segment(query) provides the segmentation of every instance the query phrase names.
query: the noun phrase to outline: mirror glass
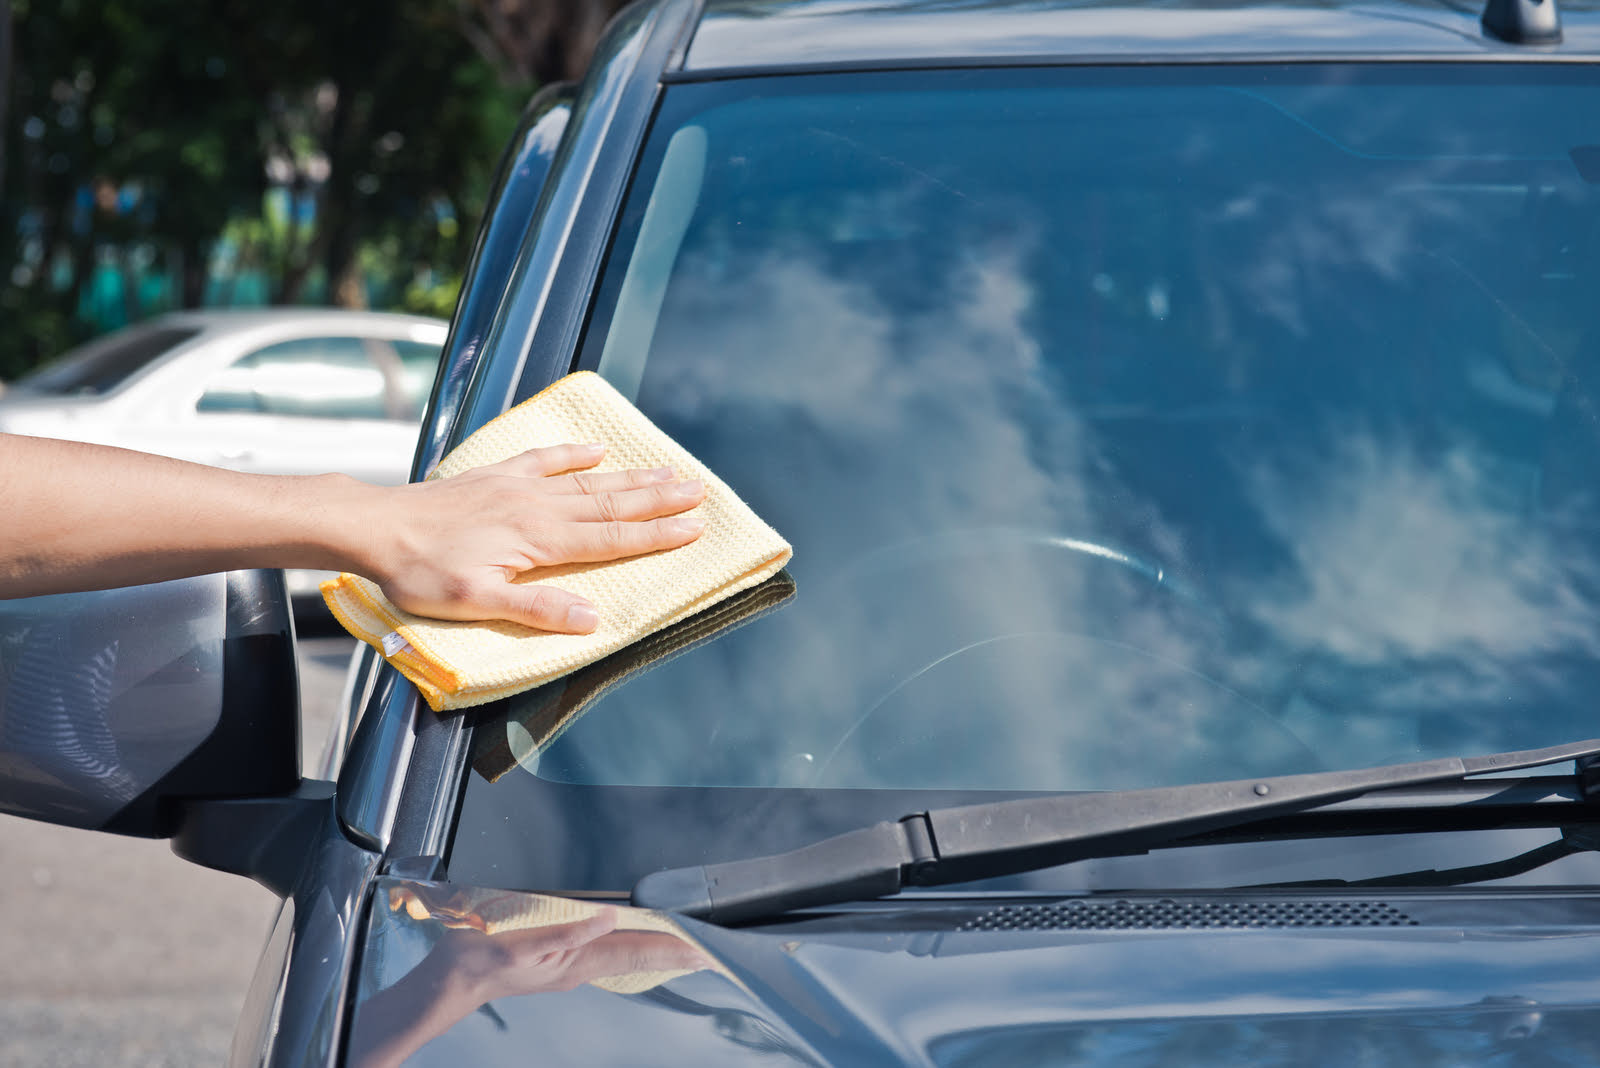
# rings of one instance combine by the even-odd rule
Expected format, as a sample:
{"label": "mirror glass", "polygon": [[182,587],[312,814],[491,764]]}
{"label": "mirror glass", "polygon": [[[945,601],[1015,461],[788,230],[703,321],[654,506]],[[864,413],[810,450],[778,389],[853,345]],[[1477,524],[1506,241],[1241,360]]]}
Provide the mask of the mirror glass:
{"label": "mirror glass", "polygon": [[227,592],[225,575],[207,576],[123,589],[0,601],[0,811],[85,828],[101,828],[182,761],[212,734],[222,714]]}

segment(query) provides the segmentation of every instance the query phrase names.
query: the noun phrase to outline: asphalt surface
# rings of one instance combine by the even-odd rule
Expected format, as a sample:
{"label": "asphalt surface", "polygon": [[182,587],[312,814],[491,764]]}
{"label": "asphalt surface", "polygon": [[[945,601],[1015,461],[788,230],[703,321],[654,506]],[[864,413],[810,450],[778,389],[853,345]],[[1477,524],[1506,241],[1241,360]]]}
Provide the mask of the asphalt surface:
{"label": "asphalt surface", "polygon": [[[222,1065],[258,954],[277,908],[277,898],[249,880],[200,868],[174,856],[166,843],[58,828],[0,815],[0,1015],[0,1066],[23,1068],[157,1068]],[[304,767],[312,768],[331,725],[353,641],[342,637],[312,637],[300,641]]]}

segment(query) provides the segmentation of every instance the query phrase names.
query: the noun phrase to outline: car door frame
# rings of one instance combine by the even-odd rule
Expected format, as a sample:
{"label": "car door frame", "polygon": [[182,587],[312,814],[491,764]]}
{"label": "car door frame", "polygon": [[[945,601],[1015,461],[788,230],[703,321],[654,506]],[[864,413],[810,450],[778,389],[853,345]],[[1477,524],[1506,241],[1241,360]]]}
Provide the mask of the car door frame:
{"label": "car door frame", "polygon": [[[507,153],[469,265],[413,461],[413,480],[431,470],[446,449],[507,407],[519,382],[560,377],[570,363],[586,302],[669,58],[680,54],[697,9],[692,0],[668,0],[659,7],[634,6],[616,17],[581,88],[554,85],[533,98]],[[440,718],[428,711],[404,677],[373,657],[355,668],[347,685],[346,737],[331,816],[278,915],[256,968],[230,1056],[230,1064],[287,1066],[338,1063],[373,882],[381,873],[427,879],[439,875],[458,805],[470,734],[461,717]],[[545,359],[525,374],[532,331],[547,324],[572,336],[564,357]],[[553,303],[534,295],[549,296],[558,277],[564,280]]]}

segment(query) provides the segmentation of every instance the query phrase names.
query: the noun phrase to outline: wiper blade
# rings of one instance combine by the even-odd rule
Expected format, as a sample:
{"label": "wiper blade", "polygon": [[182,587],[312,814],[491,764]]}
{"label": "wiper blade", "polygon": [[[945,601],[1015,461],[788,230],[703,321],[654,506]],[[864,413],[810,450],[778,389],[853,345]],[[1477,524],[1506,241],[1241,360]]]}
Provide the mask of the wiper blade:
{"label": "wiper blade", "polygon": [[1092,857],[1135,852],[1190,836],[1336,802],[1375,791],[1408,788],[1489,773],[1555,764],[1600,755],[1600,738],[1552,747],[1464,758],[1456,757],[1372,768],[1127,791],[1077,793],[924,811],[835,836],[786,853],[724,863],[656,872],[642,878],[631,893],[634,906],[672,911],[721,923],[736,923],[800,908],[829,905],[892,894],[908,885],[935,886],[1019,873]]}

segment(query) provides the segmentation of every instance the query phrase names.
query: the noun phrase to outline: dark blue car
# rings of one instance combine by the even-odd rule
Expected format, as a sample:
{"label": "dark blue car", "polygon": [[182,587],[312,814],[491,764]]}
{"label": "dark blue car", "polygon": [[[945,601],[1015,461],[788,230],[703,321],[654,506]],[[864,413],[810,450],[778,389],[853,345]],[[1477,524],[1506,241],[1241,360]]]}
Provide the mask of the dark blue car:
{"label": "dark blue car", "polygon": [[620,14],[582,85],[541,91],[506,155],[412,468],[419,475],[479,425],[574,369],[596,370],[719,475],[795,546],[788,571],[736,600],[542,689],[462,714],[436,715],[369,649],[353,664],[346,721],[319,779],[302,779],[295,760],[292,630],[276,576],[256,573],[3,606],[0,652],[0,791],[9,812],[173,840],[181,855],[262,881],[285,897],[233,1047],[236,1064],[1594,1066],[1600,1058],[1600,38],[1595,0],[1245,4],[868,0],[661,0]]}

